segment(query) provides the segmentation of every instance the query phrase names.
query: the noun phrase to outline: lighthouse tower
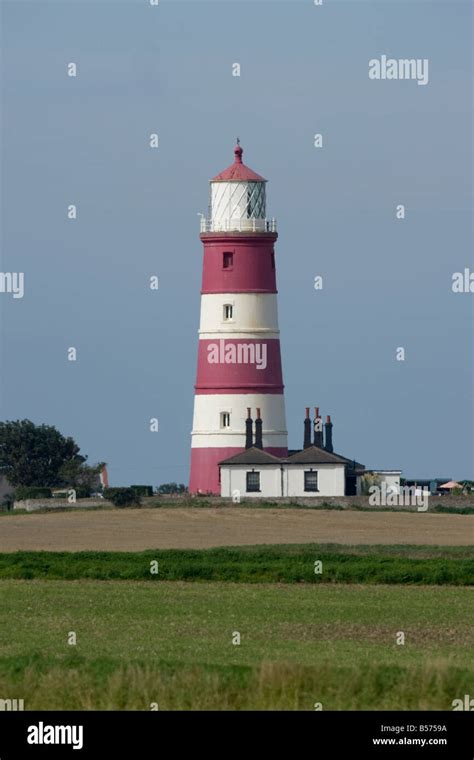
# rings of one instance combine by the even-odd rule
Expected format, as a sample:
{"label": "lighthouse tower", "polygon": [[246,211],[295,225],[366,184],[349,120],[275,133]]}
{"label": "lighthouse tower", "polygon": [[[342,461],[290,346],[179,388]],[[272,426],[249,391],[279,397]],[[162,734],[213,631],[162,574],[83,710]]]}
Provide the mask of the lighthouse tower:
{"label": "lighthouse tower", "polygon": [[266,180],[246,166],[242,160],[243,150],[238,141],[234,151],[234,163],[210,181],[210,218],[201,218],[201,238],[204,250],[197,375],[193,418],[190,492],[220,493],[218,462],[245,450],[250,418],[263,420],[257,426],[262,432],[257,441],[268,452],[277,456],[287,456],[288,450],[278,323],[276,278],[274,246],[277,236],[275,220],[266,218]]}

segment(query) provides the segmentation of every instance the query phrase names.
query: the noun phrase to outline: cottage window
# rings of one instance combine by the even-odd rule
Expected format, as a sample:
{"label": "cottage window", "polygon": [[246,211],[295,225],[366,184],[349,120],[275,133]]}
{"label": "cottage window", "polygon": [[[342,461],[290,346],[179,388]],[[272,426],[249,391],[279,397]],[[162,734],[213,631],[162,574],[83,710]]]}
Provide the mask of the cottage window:
{"label": "cottage window", "polygon": [[317,471],[310,470],[304,472],[304,492],[318,492],[318,475]]}
{"label": "cottage window", "polygon": [[246,473],[246,492],[260,492],[260,472],[251,471]]}

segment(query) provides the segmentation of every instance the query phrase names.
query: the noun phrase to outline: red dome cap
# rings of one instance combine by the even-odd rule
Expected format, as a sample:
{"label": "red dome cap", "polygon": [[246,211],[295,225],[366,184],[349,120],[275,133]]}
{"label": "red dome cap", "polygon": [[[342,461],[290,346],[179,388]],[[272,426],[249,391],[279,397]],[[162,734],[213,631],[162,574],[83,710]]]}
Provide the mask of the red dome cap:
{"label": "red dome cap", "polygon": [[234,163],[213,178],[211,181],[250,181],[267,182],[263,177],[252,170],[243,163],[242,160],[243,149],[240,145],[240,141],[237,139],[237,144],[234,150]]}

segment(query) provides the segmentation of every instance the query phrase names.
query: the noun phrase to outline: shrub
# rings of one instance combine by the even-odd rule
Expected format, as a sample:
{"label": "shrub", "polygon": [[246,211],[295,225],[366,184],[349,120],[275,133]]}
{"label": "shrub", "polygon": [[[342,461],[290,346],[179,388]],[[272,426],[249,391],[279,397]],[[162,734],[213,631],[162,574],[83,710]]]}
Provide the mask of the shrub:
{"label": "shrub", "polygon": [[13,509],[13,507],[14,499],[12,494],[9,494],[5,495],[0,505],[0,510],[3,511],[9,511]]}
{"label": "shrub", "polygon": [[187,492],[187,487],[183,484],[178,484],[174,482],[170,483],[165,483],[158,486],[157,491],[158,494],[182,494]]}
{"label": "shrub", "polygon": [[136,505],[140,505],[141,501],[140,496],[130,487],[116,487],[114,488],[108,488],[104,490],[104,497],[118,507],[123,507]]}
{"label": "shrub", "polygon": [[46,498],[52,498],[52,492],[50,488],[43,487],[29,486],[18,486],[15,491],[14,497],[16,501],[31,499]]}
{"label": "shrub", "polygon": [[53,498],[60,499],[68,499],[71,492],[74,491],[76,499],[82,499],[89,498],[91,494],[90,489],[85,487],[79,486],[66,486],[60,489],[56,489],[52,494]]}
{"label": "shrub", "polygon": [[146,497],[153,496],[153,486],[149,485],[131,485],[130,487],[138,496],[142,496]]}
{"label": "shrub", "polygon": [[[91,491],[89,487],[75,486],[77,487],[72,487],[74,491],[75,490],[77,499],[82,499],[89,498],[91,495]],[[72,489],[67,489],[70,490]]]}

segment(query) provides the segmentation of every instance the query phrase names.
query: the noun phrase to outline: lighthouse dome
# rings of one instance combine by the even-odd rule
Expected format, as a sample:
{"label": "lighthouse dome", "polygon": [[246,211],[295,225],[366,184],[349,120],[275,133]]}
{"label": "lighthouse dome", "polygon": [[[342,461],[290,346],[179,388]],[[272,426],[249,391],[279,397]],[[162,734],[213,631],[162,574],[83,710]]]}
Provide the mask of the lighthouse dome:
{"label": "lighthouse dome", "polygon": [[228,167],[213,178],[210,182],[221,182],[232,181],[236,182],[245,181],[250,181],[262,183],[267,182],[264,178],[245,165],[242,160],[243,150],[239,141],[234,149],[234,162]]}
{"label": "lighthouse dome", "polygon": [[234,162],[228,167],[210,180],[210,220],[203,220],[203,231],[253,231],[260,232],[275,231],[275,223],[273,219],[270,223],[266,218],[266,195],[265,190],[266,180],[243,163],[242,156],[244,152],[238,140],[234,150]]}

